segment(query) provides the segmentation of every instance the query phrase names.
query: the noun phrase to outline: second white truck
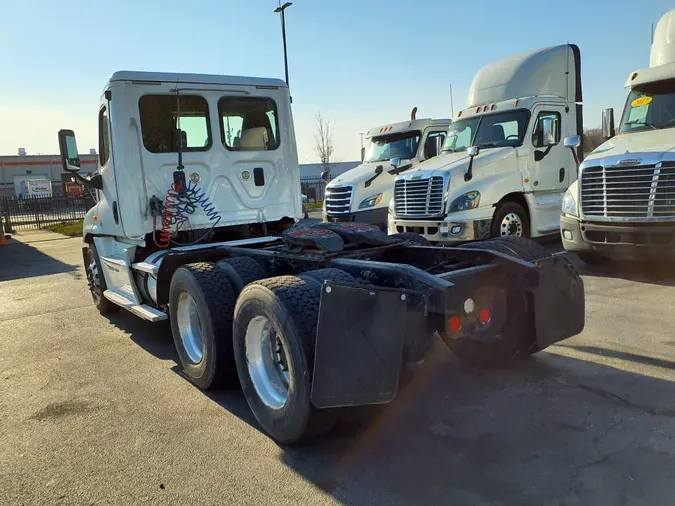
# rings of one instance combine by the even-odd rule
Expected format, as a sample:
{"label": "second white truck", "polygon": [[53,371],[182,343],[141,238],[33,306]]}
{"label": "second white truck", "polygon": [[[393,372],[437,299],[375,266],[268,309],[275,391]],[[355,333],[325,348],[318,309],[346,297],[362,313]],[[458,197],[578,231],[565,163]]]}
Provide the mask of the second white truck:
{"label": "second white truck", "polygon": [[[356,222],[371,223],[386,231],[387,225],[388,206],[393,194],[394,180],[397,175],[439,154],[445,140],[451,119],[415,119],[415,110],[412,111],[411,120],[372,128],[366,134],[369,144],[361,164],[353,169],[339,176],[328,184],[324,204],[324,221],[337,222]],[[399,160],[396,166],[391,165],[391,159]]]}
{"label": "second white truck", "polygon": [[559,232],[559,209],[564,193],[577,176],[574,154],[562,141],[566,136],[580,135],[582,128],[582,94],[580,72],[580,52],[577,46],[565,44],[516,55],[486,65],[475,76],[470,90],[467,108],[458,112],[449,129],[441,155],[396,177],[394,195],[389,211],[389,234],[413,232],[421,234],[429,241],[440,243],[462,242],[501,236],[536,237]]}

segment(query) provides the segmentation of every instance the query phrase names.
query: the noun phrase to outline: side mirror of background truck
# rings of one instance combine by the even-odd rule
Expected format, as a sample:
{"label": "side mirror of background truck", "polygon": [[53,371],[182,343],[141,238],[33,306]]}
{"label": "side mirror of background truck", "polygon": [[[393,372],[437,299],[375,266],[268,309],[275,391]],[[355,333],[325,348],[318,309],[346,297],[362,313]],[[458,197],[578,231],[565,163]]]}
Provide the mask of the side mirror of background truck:
{"label": "side mirror of background truck", "polygon": [[558,138],[558,122],[556,119],[548,117],[549,118],[543,118],[542,123],[542,146],[552,146],[557,144]]}
{"label": "side mirror of background truck", "polygon": [[413,165],[411,160],[398,157],[393,157],[390,161],[392,168],[387,173],[394,174],[398,174],[403,171],[411,167]]}
{"label": "side mirror of background truck", "polygon": [[465,181],[470,181],[472,178],[472,169],[474,157],[478,155],[480,150],[478,146],[469,146],[466,151],[467,154],[470,158],[467,170],[464,177]]}
{"label": "side mirror of background truck", "polygon": [[573,136],[569,136],[564,139],[564,146],[571,149],[577,166],[577,175],[578,173],[578,167],[580,162],[577,155],[577,149],[581,144],[581,136],[577,135]]}
{"label": "side mirror of background truck", "polygon": [[603,110],[602,117],[602,133],[605,140],[612,138],[615,134],[614,112],[612,107],[607,109]]}

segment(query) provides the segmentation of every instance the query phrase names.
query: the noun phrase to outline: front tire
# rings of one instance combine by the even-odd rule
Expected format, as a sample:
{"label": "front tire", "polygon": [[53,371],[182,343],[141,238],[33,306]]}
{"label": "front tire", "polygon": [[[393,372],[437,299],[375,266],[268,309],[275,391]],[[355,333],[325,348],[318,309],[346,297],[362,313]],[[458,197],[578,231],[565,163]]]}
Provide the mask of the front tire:
{"label": "front tire", "polygon": [[253,413],[262,427],[272,438],[281,443],[293,443],[303,438],[330,429],[337,418],[338,410],[317,410],[310,401],[320,295],[320,284],[314,279],[305,280],[295,276],[280,276],[262,280],[246,286],[240,295],[235,309],[234,324],[234,353],[237,370],[244,395]]}
{"label": "front tire", "polygon": [[492,238],[513,236],[518,237],[530,237],[530,224],[528,215],[524,208],[519,204],[515,202],[505,202],[498,207],[493,217],[491,228],[491,234]]}
{"label": "front tire", "polygon": [[189,380],[201,389],[207,389],[233,383],[236,377],[232,345],[232,324],[236,297],[234,289],[225,272],[211,263],[204,262],[185,265],[176,270],[172,278],[169,293],[169,309],[173,338],[180,361]]}

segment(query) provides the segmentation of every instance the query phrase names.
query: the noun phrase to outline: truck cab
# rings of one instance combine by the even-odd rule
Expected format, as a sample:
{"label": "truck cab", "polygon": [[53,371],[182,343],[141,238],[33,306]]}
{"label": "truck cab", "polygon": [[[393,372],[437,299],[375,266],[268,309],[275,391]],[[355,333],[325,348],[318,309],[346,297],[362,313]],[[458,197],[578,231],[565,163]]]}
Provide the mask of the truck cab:
{"label": "truck cab", "polygon": [[587,156],[580,166],[580,179],[569,188],[565,196],[560,219],[563,246],[568,251],[577,252],[586,263],[602,261],[606,258],[621,258],[638,259],[648,257],[672,256],[675,251],[675,129],[675,10],[665,14],[658,23],[654,35],[649,68],[631,72],[625,84],[629,91],[618,129],[615,131],[613,109],[603,111],[603,134],[606,141]]}
{"label": "truck cab", "polygon": [[450,127],[440,156],[424,162],[396,177],[393,197],[389,210],[389,234],[417,232],[433,243],[455,243],[504,236],[538,237],[559,232],[559,206],[565,191],[576,178],[575,155],[564,146],[563,139],[581,132],[581,108],[580,53],[576,45],[561,45],[512,56],[483,67],[473,79],[466,108],[458,112]]}
{"label": "truck cab", "polygon": [[[336,178],[327,185],[324,203],[324,221],[335,222],[358,222],[371,223],[386,231],[387,224],[388,206],[393,194],[394,179],[397,175],[409,170],[423,161],[428,160],[438,155],[444,142],[451,119],[414,119],[414,112],[411,120],[372,128],[367,132],[366,137],[369,143],[363,157],[362,164]],[[393,166],[392,159],[396,162]]]}

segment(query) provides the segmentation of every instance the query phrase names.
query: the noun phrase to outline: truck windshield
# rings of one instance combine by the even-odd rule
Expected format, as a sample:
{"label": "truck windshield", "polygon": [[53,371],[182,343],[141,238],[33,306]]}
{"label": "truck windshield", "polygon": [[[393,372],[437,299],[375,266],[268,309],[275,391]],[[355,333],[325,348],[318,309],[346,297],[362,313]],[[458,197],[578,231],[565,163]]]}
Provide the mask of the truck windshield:
{"label": "truck windshield", "polygon": [[478,116],[452,122],[442,152],[460,152],[473,145],[483,148],[489,148],[521,145],[526,131],[529,118],[529,111],[522,109],[507,112]]}
{"label": "truck windshield", "polygon": [[366,162],[375,162],[386,161],[396,157],[404,159],[412,159],[416,157],[418,147],[422,132],[416,131],[402,133],[376,137],[372,137],[365,159]]}
{"label": "truck windshield", "polygon": [[675,79],[638,85],[632,89],[628,97],[622,118],[620,132],[625,133],[644,130],[670,128],[675,126]]}

